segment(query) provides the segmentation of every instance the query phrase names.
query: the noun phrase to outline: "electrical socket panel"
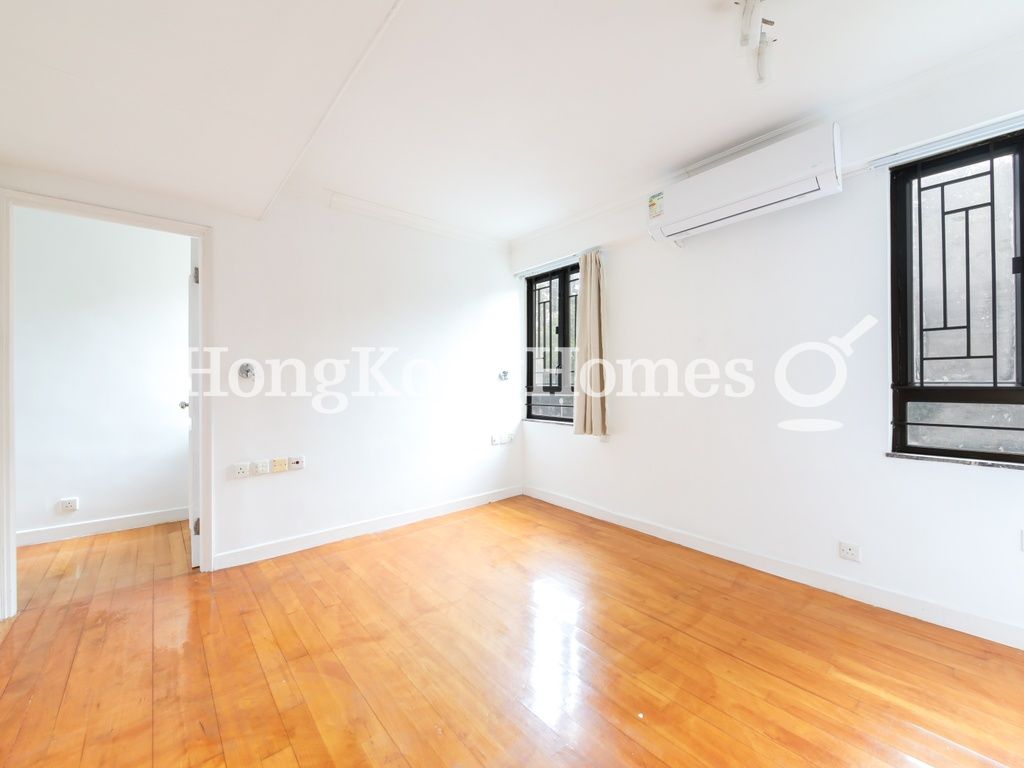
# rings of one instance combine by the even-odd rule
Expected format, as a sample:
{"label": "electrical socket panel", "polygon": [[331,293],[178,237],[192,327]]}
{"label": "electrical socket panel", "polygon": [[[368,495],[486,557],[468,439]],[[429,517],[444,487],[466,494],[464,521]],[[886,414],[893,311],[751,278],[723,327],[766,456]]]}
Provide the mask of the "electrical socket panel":
{"label": "electrical socket panel", "polygon": [[79,497],[69,497],[60,499],[59,505],[61,512],[68,513],[77,512],[79,509]]}
{"label": "electrical socket panel", "polygon": [[[252,462],[244,462],[231,465],[228,475],[233,478],[246,478],[252,475],[261,475],[281,473],[304,469],[306,465],[305,456],[279,457],[271,459],[263,459]],[[77,498],[75,501],[77,510]]]}
{"label": "electrical socket panel", "polygon": [[843,542],[839,542],[838,552],[840,558],[854,562],[861,563],[861,555],[859,545]]}

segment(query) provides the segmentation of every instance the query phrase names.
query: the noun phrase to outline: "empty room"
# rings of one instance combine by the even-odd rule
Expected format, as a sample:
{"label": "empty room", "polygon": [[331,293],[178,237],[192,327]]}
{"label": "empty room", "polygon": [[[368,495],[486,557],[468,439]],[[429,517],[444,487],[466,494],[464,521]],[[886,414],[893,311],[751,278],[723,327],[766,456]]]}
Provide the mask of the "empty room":
{"label": "empty room", "polygon": [[557,0],[0,1],[0,766],[427,766],[1024,768],[1024,90],[1024,4],[1018,0]]}

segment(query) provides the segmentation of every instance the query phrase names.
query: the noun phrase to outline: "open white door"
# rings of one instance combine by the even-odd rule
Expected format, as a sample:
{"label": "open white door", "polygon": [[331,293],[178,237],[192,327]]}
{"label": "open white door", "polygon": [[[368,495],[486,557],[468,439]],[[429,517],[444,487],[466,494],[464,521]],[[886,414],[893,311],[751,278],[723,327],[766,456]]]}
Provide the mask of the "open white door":
{"label": "open white door", "polygon": [[[202,382],[198,374],[192,372],[188,400],[181,403],[182,407],[188,409],[189,417],[189,523],[191,535],[191,564],[193,568],[200,566],[200,558],[201,525],[200,518],[201,474],[199,421],[199,410],[202,406],[200,394]],[[191,268],[188,276],[190,371],[201,367],[194,364],[195,357],[192,351],[200,348],[200,314],[199,269],[201,250],[201,240],[197,237],[191,237]]]}

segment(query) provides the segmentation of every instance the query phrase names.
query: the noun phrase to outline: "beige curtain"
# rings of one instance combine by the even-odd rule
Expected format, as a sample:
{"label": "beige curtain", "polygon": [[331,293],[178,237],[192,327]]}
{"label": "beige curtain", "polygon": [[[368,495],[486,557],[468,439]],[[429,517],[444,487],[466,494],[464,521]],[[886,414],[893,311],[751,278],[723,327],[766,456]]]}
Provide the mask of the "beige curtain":
{"label": "beige curtain", "polygon": [[576,337],[577,352],[574,409],[574,434],[595,435],[602,436],[607,434],[605,376],[604,354],[604,321],[603,274],[600,251],[595,249],[584,253],[580,259],[580,282],[577,300]]}

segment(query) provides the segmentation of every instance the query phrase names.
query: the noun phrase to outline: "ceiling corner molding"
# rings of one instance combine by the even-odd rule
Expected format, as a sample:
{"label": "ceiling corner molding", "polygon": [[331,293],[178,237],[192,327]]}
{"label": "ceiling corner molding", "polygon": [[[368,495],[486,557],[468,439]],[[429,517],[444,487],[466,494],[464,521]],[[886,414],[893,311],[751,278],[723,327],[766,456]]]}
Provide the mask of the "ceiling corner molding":
{"label": "ceiling corner molding", "polygon": [[385,205],[328,189],[329,198],[328,207],[335,210],[354,213],[451,239],[483,244],[508,251],[509,241],[489,236],[470,230],[454,227],[432,219]]}
{"label": "ceiling corner molding", "polygon": [[396,16],[404,0],[395,0],[368,44],[340,85],[334,96],[278,184],[259,217],[260,221],[266,217],[297,169],[312,144],[341,101],[345,93],[368,58],[381,39]]}
{"label": "ceiling corner molding", "polygon": [[510,245],[513,250],[521,244],[536,240],[603,215],[613,214],[624,210],[633,205],[641,204],[646,205],[646,196],[639,192],[633,195],[587,209],[533,231],[517,236],[510,241]]}

